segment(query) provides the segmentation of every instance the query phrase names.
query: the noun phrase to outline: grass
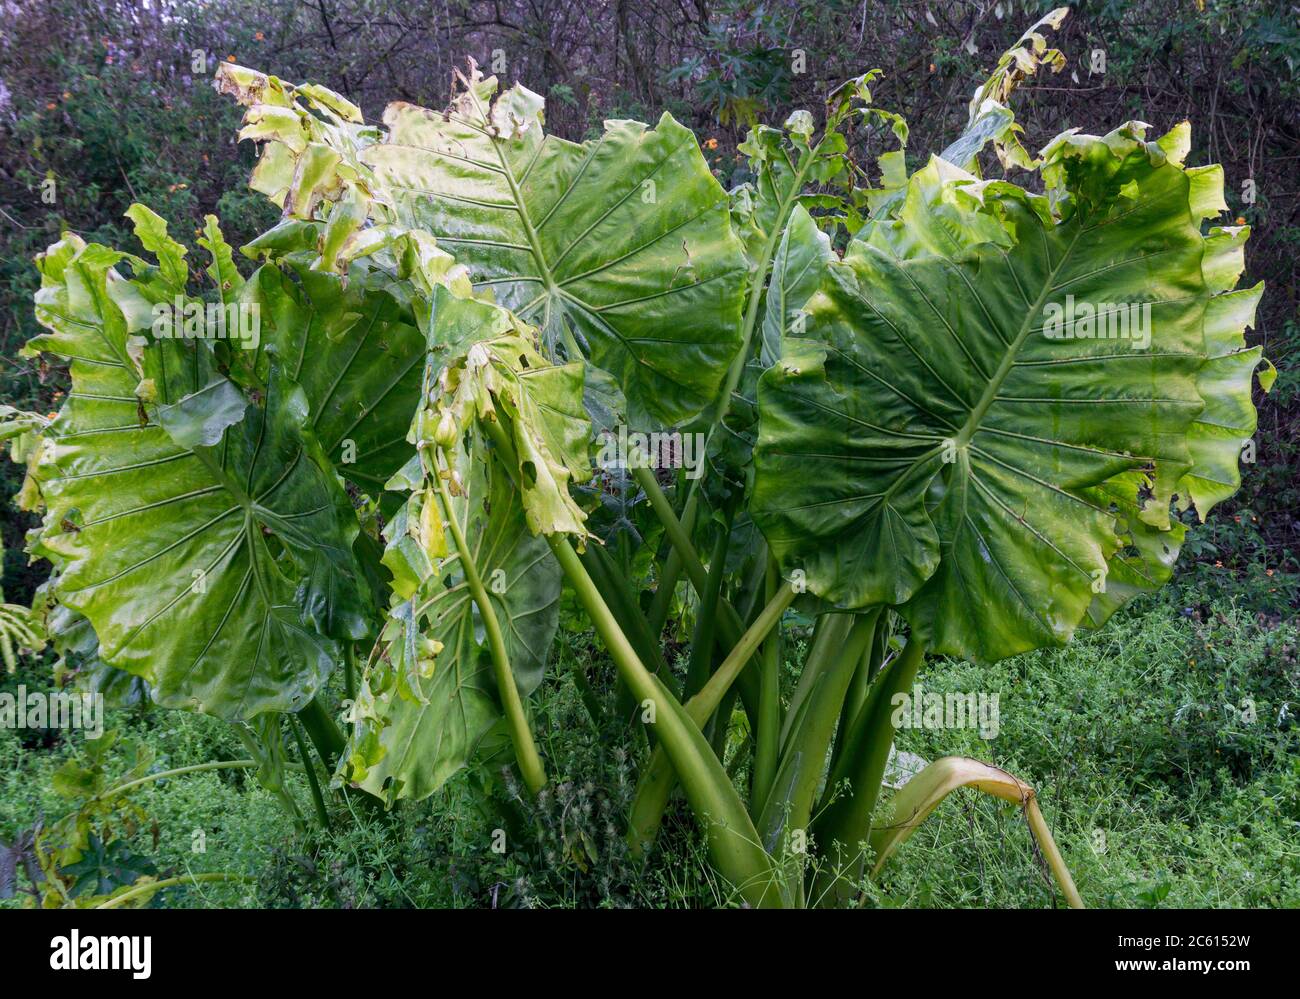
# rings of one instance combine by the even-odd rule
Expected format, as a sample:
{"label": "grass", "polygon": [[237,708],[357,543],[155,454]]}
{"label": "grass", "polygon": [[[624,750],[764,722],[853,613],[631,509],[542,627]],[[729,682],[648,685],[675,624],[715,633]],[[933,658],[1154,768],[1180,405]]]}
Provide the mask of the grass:
{"label": "grass", "polygon": [[[920,680],[928,690],[1000,692],[1000,732],[995,740],[982,740],[977,731],[904,730],[898,746],[929,759],[948,754],[970,755],[1001,766],[1035,786],[1049,823],[1086,901],[1094,906],[1289,907],[1300,905],[1300,730],[1293,719],[1300,706],[1300,676],[1295,625],[1267,629],[1247,612],[1229,607],[1199,619],[1167,599],[1123,616],[1064,650],[1034,653],[983,668],[963,663],[933,663]],[[1031,838],[1018,812],[975,792],[961,792],[942,806],[891,862],[880,886],[880,903],[916,906],[1039,906],[1053,903],[1051,888],[1036,866]]]}
{"label": "grass", "polygon": [[[999,732],[988,740],[975,728],[904,730],[898,748],[931,759],[950,754],[970,755],[1001,766],[1032,784],[1086,902],[1092,906],[1300,907],[1300,726],[1300,637],[1294,624],[1248,611],[1218,594],[1217,610],[1199,605],[1193,579],[1122,614],[1097,633],[1082,635],[1066,649],[1033,653],[990,666],[933,661],[920,678],[925,691],[999,694]],[[710,871],[686,809],[675,809],[649,865],[634,864],[623,847],[622,824],[642,758],[620,747],[636,744],[609,719],[594,725],[568,673],[575,662],[586,664],[598,697],[612,702],[612,671],[581,634],[565,638],[534,713],[552,783],[538,801],[528,801],[498,762],[460,775],[430,799],[386,815],[351,797],[333,812],[331,831],[297,830],[277,799],[245,771],[215,771],[148,785],[132,797],[142,816],[126,839],[132,852],[149,858],[163,875],[223,871],[255,876],[253,884],[210,884],[167,891],[158,904],[173,906],[302,906],[695,907],[731,904],[729,893]],[[864,901],[873,906],[1043,907],[1061,904],[1037,861],[1020,812],[969,790],[952,795],[893,858]],[[71,756],[85,756],[79,733],[46,746],[35,733],[3,729],[0,733],[0,837],[7,842],[42,816],[51,821],[71,807],[53,788],[55,771]],[[242,745],[219,721],[177,712],[126,710],[109,716],[122,735],[103,765],[111,783],[145,746],[155,755],[151,770],[246,755]],[[312,814],[304,776],[290,772],[289,785],[304,816]],[[34,669],[8,679],[0,690],[44,685]]]}

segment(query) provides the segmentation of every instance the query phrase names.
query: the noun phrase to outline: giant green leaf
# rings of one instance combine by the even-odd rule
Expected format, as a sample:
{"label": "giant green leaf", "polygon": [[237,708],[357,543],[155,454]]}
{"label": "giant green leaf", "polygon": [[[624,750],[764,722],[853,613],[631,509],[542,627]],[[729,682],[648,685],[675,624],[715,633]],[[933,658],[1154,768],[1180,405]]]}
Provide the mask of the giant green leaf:
{"label": "giant green leaf", "polygon": [[[1178,142],[1149,143],[1132,123],[1102,138],[1066,133],[1044,152],[1045,198],[1003,182],[982,182],[937,158],[911,178],[898,216],[869,223],[808,304],[805,335],[784,342],[782,361],[764,376],[753,513],[786,568],[804,570],[810,590],[847,608],[896,603],[935,651],[990,660],[1069,638],[1126,541],[1128,510],[1138,508],[1143,524],[1164,528],[1172,490],[1192,466],[1194,423],[1206,408],[1207,322],[1231,325],[1218,297],[1236,279],[1241,245],[1218,229],[1203,237],[1200,222],[1218,209],[1220,172],[1183,169]],[[1086,338],[1096,328],[1080,322],[1077,339],[1054,338],[1053,315],[1071,303],[1065,296],[1115,314],[1122,305],[1150,306],[1150,344],[1139,350],[1140,337]],[[1249,370],[1214,388],[1240,410],[1249,407]]]}
{"label": "giant green leaf", "polygon": [[[129,339],[128,322],[113,300],[133,301],[148,290],[138,287],[119,297],[129,282],[110,268],[122,255],[69,236],[42,257],[36,316],[50,330],[31,345],[69,361],[73,390],[47,435],[40,476],[49,511],[35,549],[59,565],[56,599],[91,620],[104,661],[147,679],[157,701],[166,705],[193,707],[228,718],[248,718],[267,710],[296,710],[312,696],[336,660],[334,637],[361,637],[368,629],[349,551],[358,527],[345,494],[307,427],[307,410],[301,389],[274,371],[262,400],[247,400],[217,370],[205,341],[162,341],[140,348]],[[135,393],[145,381],[153,387],[141,398]]]}
{"label": "giant green leaf", "polygon": [[445,114],[397,102],[386,110],[387,139],[362,151],[361,158],[374,172],[375,196],[406,226],[426,230],[470,269],[475,284],[543,332],[549,350],[577,345],[599,366],[619,378],[635,425],[675,424],[697,413],[714,398],[738,343],[744,260],[728,223],[726,197],[708,169],[693,134],[666,113],[655,128],[631,121],[608,121],[601,137],[580,145],[543,134],[541,98],[518,85],[496,97],[497,80],[475,75]]}

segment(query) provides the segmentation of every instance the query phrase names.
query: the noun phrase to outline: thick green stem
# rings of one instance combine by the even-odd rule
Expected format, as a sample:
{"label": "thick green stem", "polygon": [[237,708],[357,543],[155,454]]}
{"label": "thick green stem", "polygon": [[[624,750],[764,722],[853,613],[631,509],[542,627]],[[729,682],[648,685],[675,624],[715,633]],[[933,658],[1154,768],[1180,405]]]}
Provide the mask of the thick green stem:
{"label": "thick green stem", "polygon": [[[300,834],[305,834],[307,827],[297,801],[285,782],[270,775],[271,779],[262,781],[262,766],[272,763],[268,758],[265,763],[259,765],[257,777],[260,784],[276,797]],[[268,747],[259,735],[248,726],[236,726],[235,732],[255,758],[261,758],[273,747]],[[281,732],[278,722],[271,737],[275,742],[275,748],[278,748]],[[278,760],[279,767],[300,766],[303,764],[290,764],[286,761]],[[273,771],[277,768],[273,765],[267,768]]]}
{"label": "thick green stem", "polygon": [[717,606],[725,573],[726,554],[730,533],[730,522],[720,531],[712,553],[705,590],[701,597],[689,660],[686,684],[686,696],[691,697],[701,689],[708,678],[713,657],[714,626],[717,616]]}
{"label": "thick green stem", "polygon": [[356,654],[354,644],[347,640],[344,644],[345,658],[345,695],[349,700],[354,701],[356,697]]}
{"label": "thick green stem", "polygon": [[867,690],[864,690],[862,700],[855,708],[855,712],[865,703],[866,695],[888,657],[891,642],[897,621],[893,614],[884,614],[878,626],[872,649],[869,672],[867,678]]}
{"label": "thick green stem", "polygon": [[730,365],[706,435],[706,442],[711,440],[713,434],[730,409],[732,398],[748,361],[772,259],[791,213],[803,188],[805,178],[819,154],[822,140],[805,151],[797,164],[790,186],[781,200],[774,218],[772,229],[767,235],[757,258],[741,328],[741,347]]}
{"label": "thick green stem", "polygon": [[814,627],[814,635],[797,683],[791,697],[781,734],[781,746],[786,746],[803,718],[811,695],[820,681],[824,670],[835,662],[838,651],[842,648],[853,622],[852,615],[844,613],[827,613],[819,616]]}
{"label": "thick green stem", "polygon": [[832,773],[838,769],[843,755],[844,745],[862,708],[866,703],[871,686],[881,666],[888,648],[887,639],[891,632],[887,613],[883,612],[877,623],[872,644],[865,650],[858,668],[855,673],[841,712],[831,759]]}
{"label": "thick green stem", "polygon": [[598,701],[586,676],[583,662],[580,656],[575,658],[570,674],[587,714],[593,725],[600,725],[602,712]]}
{"label": "thick green stem", "polygon": [[857,717],[865,700],[869,685],[868,678],[871,672],[872,647],[868,646],[864,651],[855,669],[847,692],[842,705],[831,758],[831,769],[835,769],[838,761],[842,756],[844,745],[848,738],[852,723]]}
{"label": "thick green stem", "polygon": [[736,691],[734,687],[725,693],[721,703],[704,728],[705,735],[718,759],[725,764],[727,747],[736,700]]}
{"label": "thick green stem", "polygon": [[1081,909],[1085,907],[1068,868],[1043,817],[1035,797],[1030,797],[1026,806],[1026,817],[1032,832],[1046,861],[1062,890],[1071,908]]}
{"label": "thick green stem", "polygon": [[[760,813],[770,791],[776,772],[781,736],[780,671],[780,628],[776,627],[769,635],[762,647],[760,658],[760,691],[753,774],[750,802],[754,812]],[[779,582],[779,575],[773,559],[768,555],[765,582],[765,598],[769,603],[775,595]]]}
{"label": "thick green stem", "polygon": [[[697,594],[703,597],[707,589],[707,573],[684,527],[649,469],[633,468],[633,475],[644,491],[670,540],[681,557],[685,570]],[[717,604],[717,619],[715,623],[715,638],[725,653],[737,644],[744,629],[740,616],[725,597],[719,597]],[[752,718],[757,718],[758,694],[756,681],[746,677],[741,684],[740,693]]]}
{"label": "thick green stem", "polygon": [[146,784],[189,774],[224,769],[252,769],[258,766],[257,761],[250,759],[218,761],[185,766],[155,773],[112,787],[101,793],[90,800],[104,800]]}
{"label": "thick green stem", "polygon": [[[672,598],[683,569],[682,558],[676,546],[671,544],[662,570],[648,617],[650,633],[656,636],[661,634],[671,609]],[[687,536],[694,530],[695,520],[698,508],[698,496],[692,495],[687,502],[680,519]]]}
{"label": "thick green stem", "polygon": [[444,519],[451,531],[470,593],[480,613],[488,640],[495,680],[522,777],[531,794],[537,794],[546,783],[545,770],[535,745],[519,691],[512,671],[499,622],[455,512],[446,482],[439,475],[435,480],[443,508]]}
{"label": "thick green stem", "polygon": [[816,792],[825,772],[828,753],[846,693],[864,650],[870,646],[880,612],[878,608],[854,619],[843,645],[831,651],[832,664],[821,671],[821,678],[807,699],[807,707],[785,746],[771,792],[763,805],[758,825],[764,846],[771,852],[777,849],[784,833],[798,831],[806,833]]}
{"label": "thick green stem", "polygon": [[642,702],[652,704],[659,741],[681,777],[690,805],[706,831],[711,857],[719,872],[731,882],[751,905],[769,907],[783,904],[777,877],[770,858],[759,846],[752,821],[722,765],[705,740],[697,723],[640,661],[566,537],[550,535],[549,542],[563,570],[624,680]]}
{"label": "thick green stem", "polygon": [[748,576],[736,582],[730,595],[742,621],[748,626],[763,608],[765,599],[766,576],[768,561],[768,549],[764,542],[752,556],[752,568]]}
{"label": "thick green stem", "polygon": [[329,816],[308,749],[302,734],[302,727],[295,716],[290,716],[290,721],[299,755],[305,770],[311,794],[321,827],[327,831],[330,827]]}
{"label": "thick green stem", "polygon": [[782,615],[794,600],[796,593],[790,583],[784,582],[752,625],[740,636],[727,656],[699,693],[684,705],[688,713],[700,725],[716,710],[724,695],[736,681],[764,638],[777,626]]}
{"label": "thick green stem", "polygon": [[[700,692],[685,705],[685,712],[696,725],[702,727],[718,708],[733,682],[768,633],[777,626],[782,615],[796,596],[792,587],[786,582],[777,592]],[[652,845],[676,780],[675,763],[662,749],[656,749],[639,782],[629,821],[629,845],[634,855],[641,855]]]}
{"label": "thick green stem", "polygon": [[601,591],[624,632],[642,660],[677,697],[677,684],[664,659],[657,640],[648,629],[646,621],[626,580],[603,546],[592,542],[580,556],[588,572]]}
{"label": "thick green stem", "polygon": [[[767,233],[752,271],[746,306],[741,325],[741,344],[729,367],[705,434],[705,453],[708,453],[715,432],[728,413],[745,368],[749,361],[772,260],[791,213],[803,189],[805,180],[819,156],[822,143],[826,141],[828,133],[824,132],[817,144],[808,148],[799,159],[789,187],[781,199],[774,217],[771,231]],[[691,481],[687,494],[686,510],[691,510],[697,494],[702,477]]]}
{"label": "thick green stem", "polygon": [[115,908],[143,896],[147,896],[165,888],[182,885],[221,882],[231,882],[254,883],[255,879],[247,876],[221,872],[212,872],[177,876],[136,886],[96,906],[97,910]]}
{"label": "thick green stem", "polygon": [[681,558],[685,569],[697,593],[702,595],[707,587],[707,573],[685,529],[653,474],[649,468],[635,467],[631,470],[635,479],[645,493],[654,511],[662,523],[671,542]]}
{"label": "thick green stem", "polygon": [[833,769],[827,785],[828,800],[837,793],[837,785],[847,780],[849,792],[830,799],[814,824],[817,840],[833,863],[819,875],[816,896],[824,898],[843,897],[852,889],[863,863],[857,845],[867,839],[896,730],[893,720],[895,696],[910,691],[924,659],[924,644],[913,634],[901,653],[877,678],[845,744],[839,767]]}
{"label": "thick green stem", "polygon": [[332,772],[336,768],[338,759],[345,747],[345,738],[318,695],[296,714],[317,752],[327,769]]}
{"label": "thick green stem", "polygon": [[[520,488],[518,459],[510,434],[502,422],[508,419],[504,412],[498,410],[497,419],[482,421],[501,461],[500,465],[509,477],[516,489]],[[596,704],[585,676],[575,677],[589,713],[595,718],[594,709]],[[631,718],[631,711],[624,712],[624,708],[631,708],[630,695],[620,678],[620,688],[618,698],[618,715],[625,720]]]}

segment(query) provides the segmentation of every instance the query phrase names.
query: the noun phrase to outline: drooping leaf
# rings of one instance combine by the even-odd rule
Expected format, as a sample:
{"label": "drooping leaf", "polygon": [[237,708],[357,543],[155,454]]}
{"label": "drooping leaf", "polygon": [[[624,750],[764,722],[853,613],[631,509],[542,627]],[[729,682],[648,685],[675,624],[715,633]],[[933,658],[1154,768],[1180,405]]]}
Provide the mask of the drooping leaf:
{"label": "drooping leaf", "polygon": [[[481,622],[464,578],[459,552],[452,550],[409,598],[396,603],[384,632],[382,658],[369,669],[353,711],[354,730],[342,771],[343,778],[386,800],[426,798],[472,758],[477,748],[499,717],[491,660]],[[461,521],[469,548],[500,623],[509,660],[521,693],[526,695],[540,684],[547,654],[557,626],[560,570],[545,540],[530,533],[518,495],[498,468],[490,477],[485,459],[462,454],[458,466],[466,494],[454,500],[452,514]]]}
{"label": "drooping leaf", "polygon": [[1042,854],[1071,907],[1082,908],[1083,903],[1038,806],[1035,792],[1028,784],[1004,770],[969,758],[945,757],[931,763],[914,776],[894,796],[892,803],[893,819],[871,830],[870,841],[877,858],[872,873],[877,874],[889,858],[916,830],[949,793],[964,787],[972,788],[1022,808]]}
{"label": "drooping leaf", "polygon": [[[318,217],[326,204],[345,206],[330,235],[336,247],[361,225],[371,198],[368,177],[357,161],[358,151],[378,139],[378,129],[365,125],[360,110],[344,97],[318,85],[292,86],[272,76],[225,62],[219,68],[214,81],[218,91],[230,94],[247,108],[239,137],[263,143],[263,151],[249,184],[283,209],[286,218],[307,220]],[[334,266],[328,252],[320,258],[326,270]],[[360,217],[348,211],[348,206],[361,207]]]}
{"label": "drooping leaf", "polygon": [[1008,105],[1010,96],[1018,85],[1044,68],[1059,73],[1067,63],[1063,52],[1049,47],[1041,28],[1059,29],[1070,9],[1063,7],[1052,10],[1030,27],[1012,47],[1002,54],[992,74],[976,91],[970,103],[968,123],[962,134],[939,155],[950,164],[979,175],[978,154],[991,142],[1000,162],[1006,170],[1013,168],[1032,169],[1037,164],[1020,142],[1019,135],[1023,132]]}
{"label": "drooping leaf", "polygon": [[534,331],[502,307],[472,299],[463,299],[440,287],[435,295],[431,362],[431,404],[418,416],[414,437],[432,439],[445,418],[449,420],[455,432],[463,432],[474,419],[495,420],[496,406],[502,407],[509,418],[517,459],[522,502],[530,529],[536,534],[570,533],[585,538],[584,515],[570,492],[569,483],[584,483],[591,475],[588,447],[591,430],[584,407],[583,369],[581,363],[551,364],[538,352]]}

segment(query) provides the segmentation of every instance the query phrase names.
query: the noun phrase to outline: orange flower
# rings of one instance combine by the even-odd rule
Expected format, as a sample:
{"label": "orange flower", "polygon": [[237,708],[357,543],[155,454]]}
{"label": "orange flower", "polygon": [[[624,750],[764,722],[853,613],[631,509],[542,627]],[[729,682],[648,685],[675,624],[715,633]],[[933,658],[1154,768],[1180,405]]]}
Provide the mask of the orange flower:
{"label": "orange flower", "polygon": [[1222,568],[1224,564],[1220,561],[1216,560],[1215,565],[1216,568]]}
{"label": "orange flower", "polygon": [[1236,225],[1246,225],[1246,220],[1244,216],[1238,216],[1236,219]]}
{"label": "orange flower", "polygon": [[1266,575],[1270,577],[1274,575],[1274,570],[1272,569],[1266,569],[1265,571]]}
{"label": "orange flower", "polygon": [[711,150],[717,149],[718,145],[718,141],[714,138],[708,138],[705,143],[705,147]]}
{"label": "orange flower", "polygon": [[261,31],[257,31],[255,34],[255,39],[259,41],[264,40],[264,33]]}
{"label": "orange flower", "polygon": [[228,54],[226,61],[232,63],[236,62],[234,54]]}
{"label": "orange flower", "polygon": [[54,102],[48,102],[46,106],[48,110],[53,110],[57,108],[57,104]]}

